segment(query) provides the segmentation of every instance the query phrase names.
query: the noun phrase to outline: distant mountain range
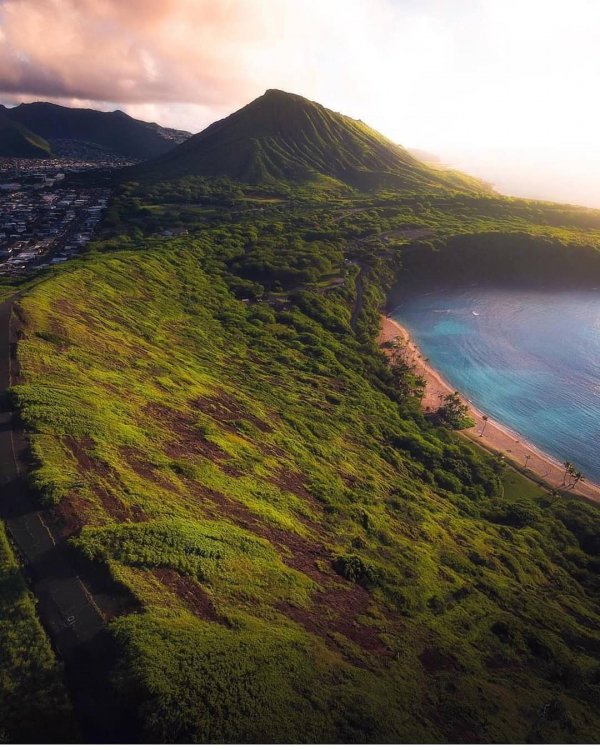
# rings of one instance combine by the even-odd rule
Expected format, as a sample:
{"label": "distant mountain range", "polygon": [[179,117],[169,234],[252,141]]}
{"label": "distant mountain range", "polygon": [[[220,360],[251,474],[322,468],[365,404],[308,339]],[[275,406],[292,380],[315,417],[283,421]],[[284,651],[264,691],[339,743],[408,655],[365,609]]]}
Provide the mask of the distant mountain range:
{"label": "distant mountain range", "polygon": [[186,140],[191,134],[185,131],[165,128],[155,123],[149,123],[135,119],[120,111],[104,112],[91,109],[71,108],[43,102],[38,102],[9,108],[0,105],[0,157],[26,157],[73,156],[100,162],[108,157],[138,160],[146,160],[160,155]]}
{"label": "distant mountain range", "polygon": [[489,191],[488,185],[460,173],[431,168],[408,152],[362,122],[332,111],[303,97],[277,90],[268,90],[265,94],[226,118],[215,123],[168,152],[147,163],[128,170],[133,178],[164,180],[194,175],[213,177],[224,176],[250,184],[315,182],[321,185],[342,184],[363,190],[384,188],[419,189],[453,188],[463,190]]}

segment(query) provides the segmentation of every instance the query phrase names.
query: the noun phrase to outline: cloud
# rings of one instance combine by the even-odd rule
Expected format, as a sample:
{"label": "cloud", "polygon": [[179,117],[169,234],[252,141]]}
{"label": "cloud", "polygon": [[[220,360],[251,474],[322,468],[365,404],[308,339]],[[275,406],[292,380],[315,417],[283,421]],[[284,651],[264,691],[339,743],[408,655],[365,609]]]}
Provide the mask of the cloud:
{"label": "cloud", "polygon": [[239,0],[216,3],[209,0],[26,0],[5,0],[0,12],[3,37],[0,41],[0,88],[3,92],[39,96],[66,97],[123,103],[146,102],[197,102],[221,105],[249,83],[244,60],[254,47],[269,40],[274,31],[271,19],[263,12],[265,3],[249,3]]}
{"label": "cloud", "polygon": [[[128,112],[166,114],[172,125],[175,113],[190,125],[192,119],[224,114],[262,93],[267,88],[278,87],[316,97],[342,104],[350,98],[372,100],[374,92],[381,92],[377,68],[386,56],[397,69],[416,58],[425,31],[423,22],[408,5],[388,0],[4,0],[0,0],[0,94],[6,102],[42,98],[65,103],[87,101],[103,106],[124,105]],[[429,68],[438,58],[429,52]]]}

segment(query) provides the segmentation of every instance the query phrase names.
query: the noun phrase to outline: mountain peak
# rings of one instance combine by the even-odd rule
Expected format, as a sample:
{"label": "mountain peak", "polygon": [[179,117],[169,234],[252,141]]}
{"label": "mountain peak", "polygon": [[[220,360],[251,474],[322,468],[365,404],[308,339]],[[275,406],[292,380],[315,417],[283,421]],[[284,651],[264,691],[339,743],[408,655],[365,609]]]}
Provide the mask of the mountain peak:
{"label": "mountain peak", "polygon": [[293,97],[302,98],[298,95],[284,91],[280,89],[272,88],[268,88],[270,89],[266,89],[264,96],[276,96],[289,97]]}
{"label": "mountain peak", "polygon": [[261,98],[253,100],[256,102],[265,99],[264,98],[285,101],[285,100],[292,101],[303,101],[309,103],[311,101],[300,95],[278,89],[267,89]]}
{"label": "mountain peak", "polygon": [[233,114],[213,124],[169,153],[135,169],[137,176],[159,180],[171,179],[191,175],[214,177],[226,176],[248,184],[299,183],[316,182],[368,190],[381,188],[414,189],[453,187],[473,191],[473,184],[431,169],[414,158],[406,151],[363,123],[332,111],[302,96],[277,89],[267,89],[264,94]]}

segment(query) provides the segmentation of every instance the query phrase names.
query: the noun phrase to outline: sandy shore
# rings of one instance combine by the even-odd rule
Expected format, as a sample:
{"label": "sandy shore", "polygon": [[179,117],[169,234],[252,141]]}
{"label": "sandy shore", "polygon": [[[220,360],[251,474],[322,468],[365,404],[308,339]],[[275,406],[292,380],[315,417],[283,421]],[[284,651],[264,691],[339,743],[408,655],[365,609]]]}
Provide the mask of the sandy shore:
{"label": "sandy shore", "polygon": [[[517,467],[546,484],[560,490],[567,490],[600,504],[600,486],[587,481],[578,483],[575,487],[562,484],[565,471],[560,462],[527,441],[519,435],[491,418],[484,420],[482,412],[465,400],[469,407],[475,426],[462,432],[465,436],[474,440],[489,450],[505,455],[507,459]],[[422,404],[424,410],[433,410],[437,409],[443,396],[456,391],[428,362],[419,350],[406,329],[391,318],[382,315],[379,343],[383,344],[399,338],[404,345],[408,360],[414,367],[415,371],[425,379],[427,384]],[[572,480],[568,476],[567,483]]]}

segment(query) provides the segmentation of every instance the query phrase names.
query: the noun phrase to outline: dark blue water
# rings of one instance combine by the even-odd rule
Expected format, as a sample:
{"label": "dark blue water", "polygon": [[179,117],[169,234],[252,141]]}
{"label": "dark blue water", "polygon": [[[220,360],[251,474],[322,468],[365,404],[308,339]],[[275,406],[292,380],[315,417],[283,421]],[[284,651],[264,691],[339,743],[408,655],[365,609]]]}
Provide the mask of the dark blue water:
{"label": "dark blue water", "polygon": [[424,354],[452,385],[483,411],[514,430],[561,461],[570,460],[592,480],[600,482],[600,291],[530,291],[472,287],[417,295],[405,300],[393,313],[393,317],[408,328]]}

